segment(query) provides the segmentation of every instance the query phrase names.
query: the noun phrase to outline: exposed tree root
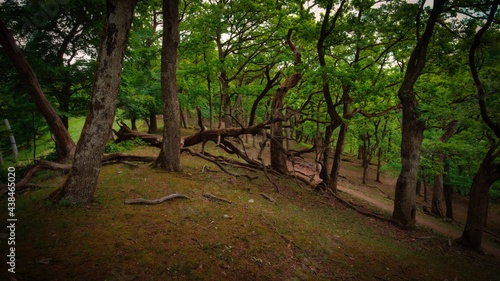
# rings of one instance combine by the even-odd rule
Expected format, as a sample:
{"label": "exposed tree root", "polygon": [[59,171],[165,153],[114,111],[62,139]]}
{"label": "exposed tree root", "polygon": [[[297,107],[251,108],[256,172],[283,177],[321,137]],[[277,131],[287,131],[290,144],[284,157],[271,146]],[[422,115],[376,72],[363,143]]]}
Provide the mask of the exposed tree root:
{"label": "exposed tree root", "polygon": [[352,204],[330,190],[330,194],[343,204],[349,208],[352,209],[361,214],[368,217],[374,218],[381,221],[386,222],[394,223],[394,221],[392,219],[384,217],[380,215],[370,212],[362,210]]}
{"label": "exposed tree root", "polygon": [[124,204],[141,204],[150,205],[159,204],[169,200],[176,199],[189,199],[189,197],[185,195],[181,194],[170,194],[172,195],[165,196],[161,198],[152,200],[145,199],[141,198],[133,199],[128,199],[124,201]]}
{"label": "exposed tree root", "polygon": [[232,204],[234,203],[230,201],[219,197],[217,197],[209,193],[206,193],[202,195],[210,200],[218,202],[222,202],[230,204]]}

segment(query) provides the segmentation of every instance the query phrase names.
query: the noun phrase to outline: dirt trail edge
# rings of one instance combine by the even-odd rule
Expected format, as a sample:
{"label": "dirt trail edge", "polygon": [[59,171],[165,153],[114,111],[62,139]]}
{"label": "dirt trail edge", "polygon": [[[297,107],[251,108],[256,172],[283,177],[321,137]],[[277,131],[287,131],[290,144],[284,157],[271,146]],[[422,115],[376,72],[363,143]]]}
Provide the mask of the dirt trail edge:
{"label": "dirt trail edge", "polygon": [[[393,210],[393,200],[386,198],[382,198],[379,196],[370,197],[362,192],[353,189],[338,185],[338,190],[347,194],[357,199],[363,200],[372,206],[390,214]],[[437,219],[426,215],[420,212],[417,216],[417,225],[423,227],[431,229],[434,231],[451,239],[455,239],[461,236],[462,232],[459,230],[454,229],[449,226],[443,225],[446,223],[437,221]],[[483,241],[482,246],[486,254],[493,255],[496,259],[500,259],[500,248],[491,243],[487,241]]]}

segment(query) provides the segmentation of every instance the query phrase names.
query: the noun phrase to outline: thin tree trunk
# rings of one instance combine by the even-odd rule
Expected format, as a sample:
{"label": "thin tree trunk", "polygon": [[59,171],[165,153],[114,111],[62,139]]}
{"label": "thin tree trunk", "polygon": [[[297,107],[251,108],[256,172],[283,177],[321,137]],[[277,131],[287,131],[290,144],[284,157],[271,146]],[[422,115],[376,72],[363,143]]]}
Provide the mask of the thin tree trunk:
{"label": "thin tree trunk", "polygon": [[0,43],[16,69],[25,85],[32,100],[47,122],[54,137],[58,159],[62,163],[67,163],[72,159],[75,152],[76,146],[69,134],[67,129],[50,103],[45,96],[37,78],[36,75],[23,54],[15,42],[11,31],[7,29],[4,23],[0,19]]}
{"label": "thin tree trunk", "polygon": [[[445,215],[444,209],[446,208],[446,204],[444,182],[444,171],[440,171],[438,175],[434,176],[434,183],[431,212],[436,215],[443,218]],[[452,137],[456,127],[458,126],[458,121],[454,120],[455,121],[450,122],[442,136],[440,138],[441,143],[447,143],[451,137]],[[445,156],[443,152],[438,152],[435,165],[441,170],[444,166],[444,162]]]}
{"label": "thin tree trunk", "polygon": [[157,167],[167,171],[181,171],[180,154],[181,143],[180,130],[181,126],[180,121],[180,110],[176,75],[177,73],[177,50],[180,38],[179,35],[179,0],[163,0],[163,18],[164,22],[163,31],[163,40],[161,64],[162,73],[161,77],[163,104],[164,127],[163,134],[163,140],[161,150],[154,164]]}
{"label": "thin tree trunk", "polygon": [[158,129],[158,123],[156,117],[156,112],[155,112],[151,110],[149,114],[149,125],[148,132],[149,134],[153,134],[157,133]]}
{"label": "thin tree trunk", "polygon": [[452,199],[453,189],[450,183],[449,167],[449,163],[447,161],[445,164],[444,171],[445,175],[444,180],[443,191],[444,189],[444,195],[446,206],[446,216],[447,218],[452,220],[454,219],[453,210]]}
{"label": "thin tree trunk", "polygon": [[425,172],[422,171],[422,178],[424,189],[424,202],[428,203],[428,185]]}
{"label": "thin tree trunk", "polygon": [[185,118],[184,112],[181,106],[180,109],[179,107],[180,113],[181,123],[183,128],[187,128],[187,126]]}
{"label": "thin tree trunk", "polygon": [[69,176],[63,186],[50,195],[50,199],[54,202],[64,200],[76,204],[88,204],[92,199],[95,192],[105,145],[109,136],[115,116],[117,100],[121,78],[123,59],[126,49],[134,10],[137,0],[124,1],[106,0],[107,10],[103,34],[99,51],[92,96],[89,112],[79,141],[73,164],[70,171]]}
{"label": "thin tree trunk", "polygon": [[382,152],[382,148],[380,147],[378,148],[377,157],[377,165],[376,180],[377,182],[381,182],[380,178],[381,172],[381,166],[382,160],[381,162]]}
{"label": "thin tree trunk", "polygon": [[18,150],[14,135],[12,130],[8,119],[6,118],[3,120],[9,134],[9,138],[14,159],[18,159],[19,156],[18,151]]}

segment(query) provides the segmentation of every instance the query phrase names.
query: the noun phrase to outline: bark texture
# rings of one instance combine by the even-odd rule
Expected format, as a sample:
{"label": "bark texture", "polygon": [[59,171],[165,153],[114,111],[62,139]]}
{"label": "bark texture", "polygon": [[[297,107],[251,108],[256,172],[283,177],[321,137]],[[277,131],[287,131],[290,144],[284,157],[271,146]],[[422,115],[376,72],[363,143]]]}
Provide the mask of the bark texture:
{"label": "bark texture", "polygon": [[[284,147],[284,143],[282,121],[271,124],[271,131],[272,139],[270,148],[271,154],[271,165],[274,169],[283,173],[288,173],[287,164],[287,158],[285,153],[283,153]],[[283,84],[277,89],[274,95],[271,107],[271,114],[274,119],[284,119],[283,111],[284,99],[289,90],[296,86],[302,77],[302,72],[295,72],[294,74],[287,78]],[[294,54],[294,65],[296,66],[301,63],[301,55],[299,50],[291,40],[292,29],[289,29],[287,36],[287,44]]]}
{"label": "bark texture", "polygon": [[163,113],[164,121],[163,140],[161,150],[155,163],[156,167],[169,171],[181,171],[180,155],[181,143],[180,130],[181,126],[180,113],[180,109],[178,97],[176,73],[177,69],[177,49],[179,42],[179,31],[178,27],[179,23],[179,0],[163,0],[163,40],[161,64],[162,73],[161,74],[161,80],[163,103]]}
{"label": "bark texture", "polygon": [[44,94],[36,75],[26,59],[24,55],[17,45],[10,30],[8,30],[4,23],[0,19],[0,43],[19,74],[21,79],[26,86],[29,94],[32,100],[35,104],[40,112],[44,117],[51,131],[54,136],[59,163],[67,163],[72,159],[75,152],[76,146],[70,136],[66,127]]}
{"label": "bark texture", "polygon": [[89,112],[77,148],[73,164],[68,178],[62,187],[51,194],[50,199],[54,201],[66,200],[75,204],[87,204],[92,200],[96,187],[105,145],[109,137],[115,115],[118,91],[121,80],[122,64],[126,48],[134,10],[137,0],[120,1],[116,0],[106,0],[107,10],[103,34],[101,41]]}
{"label": "bark texture", "polygon": [[[420,117],[420,112],[414,86],[425,65],[426,59],[427,49],[433,33],[434,27],[437,22],[446,0],[435,0],[423,34],[419,37],[416,45],[410,57],[403,81],[398,93],[398,98],[400,99],[403,111],[402,128],[401,157],[402,167],[396,184],[394,208],[393,213],[393,220],[399,225],[404,228],[414,228],[416,221],[416,187],[418,170],[420,163],[420,157],[424,128],[424,124]],[[420,10],[423,11],[423,4]]]}

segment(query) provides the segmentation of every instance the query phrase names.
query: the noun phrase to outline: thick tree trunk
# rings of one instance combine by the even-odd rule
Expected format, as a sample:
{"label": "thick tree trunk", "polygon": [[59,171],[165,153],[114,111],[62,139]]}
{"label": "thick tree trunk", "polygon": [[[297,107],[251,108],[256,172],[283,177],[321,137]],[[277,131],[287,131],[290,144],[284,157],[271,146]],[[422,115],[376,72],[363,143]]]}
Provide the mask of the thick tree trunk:
{"label": "thick tree trunk", "polygon": [[475,176],[474,177],[470,192],[469,203],[466,225],[460,241],[469,247],[476,250],[481,251],[481,247],[483,231],[486,221],[486,217],[488,202],[488,192],[490,187],[496,180],[500,180],[500,164],[496,163],[492,163],[493,160],[490,153],[488,153],[482,163]]}
{"label": "thick tree trunk", "polygon": [[105,145],[109,136],[115,115],[117,98],[121,77],[123,59],[126,48],[136,0],[123,1],[113,0],[106,0],[107,9],[103,35],[101,40],[90,108],[78,145],[73,164],[68,178],[62,187],[51,194],[50,199],[55,202],[66,200],[75,204],[88,204],[92,199],[95,192]]}
{"label": "thick tree trunk", "polygon": [[177,48],[180,40],[179,33],[179,0],[163,0],[163,17],[164,21],[163,32],[163,40],[161,64],[162,71],[161,78],[163,102],[163,108],[164,124],[162,148],[154,165],[167,171],[181,171],[180,154],[181,143],[180,130],[181,126],[180,121],[180,109],[178,97],[177,81],[176,77],[177,69]]}
{"label": "thick tree trunk", "polygon": [[[283,152],[284,148],[283,133],[282,122],[280,121],[272,124],[271,129],[271,134],[273,138],[270,148],[271,156],[271,165],[274,169],[283,173],[288,173],[287,162],[287,157]],[[283,117],[283,105],[284,99],[289,90],[296,86],[302,77],[301,72],[296,72],[285,80],[285,81],[276,91],[274,95],[271,107],[271,113],[273,118],[282,119]],[[294,65],[298,66],[301,62],[301,56],[299,50],[291,40],[292,29],[289,29],[287,36],[287,42],[291,50],[294,54]]]}
{"label": "thick tree trunk", "polygon": [[[403,228],[414,228],[416,221],[416,196],[415,192],[418,170],[420,163],[420,156],[424,129],[425,125],[420,118],[420,112],[415,92],[413,88],[425,65],[427,49],[433,33],[434,28],[446,0],[435,0],[423,34],[418,40],[417,44],[411,54],[403,81],[401,87],[398,92],[398,97],[401,101],[403,113],[402,126],[401,158],[402,166],[396,186],[393,215],[393,220]],[[423,3],[419,12],[423,11]]]}
{"label": "thick tree trunk", "polygon": [[44,94],[37,78],[34,72],[22,52],[17,45],[10,30],[8,30],[4,23],[0,19],[0,43],[21,77],[21,79],[26,86],[29,94],[40,112],[44,117],[49,126],[54,137],[58,159],[62,163],[68,162],[72,159],[75,152],[76,146],[69,134],[67,129],[50,103]]}

